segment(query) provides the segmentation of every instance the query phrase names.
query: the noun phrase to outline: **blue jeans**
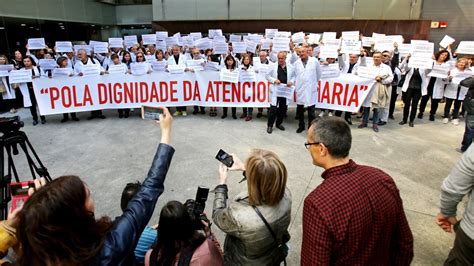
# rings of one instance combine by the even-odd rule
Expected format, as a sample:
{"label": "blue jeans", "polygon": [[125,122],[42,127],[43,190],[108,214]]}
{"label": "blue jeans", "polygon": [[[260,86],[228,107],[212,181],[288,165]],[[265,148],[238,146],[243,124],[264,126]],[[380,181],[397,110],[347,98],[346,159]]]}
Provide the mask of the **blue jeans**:
{"label": "blue jeans", "polygon": [[[362,120],[364,124],[368,124],[370,109],[372,108],[368,107],[364,107],[363,114],[363,120]],[[374,108],[373,111],[373,125],[377,125],[377,124],[379,121],[379,116],[378,108]]]}
{"label": "blue jeans", "polygon": [[461,145],[461,151],[463,152],[467,150],[471,144],[473,140],[474,131],[468,127],[468,124],[466,120],[465,126],[465,130]]}

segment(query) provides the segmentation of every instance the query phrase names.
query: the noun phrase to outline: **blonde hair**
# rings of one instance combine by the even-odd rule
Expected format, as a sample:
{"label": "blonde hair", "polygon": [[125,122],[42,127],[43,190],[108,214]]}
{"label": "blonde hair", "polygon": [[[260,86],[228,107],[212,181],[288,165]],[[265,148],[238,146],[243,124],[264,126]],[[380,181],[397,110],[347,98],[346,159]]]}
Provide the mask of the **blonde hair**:
{"label": "blonde hair", "polygon": [[470,67],[469,64],[469,60],[467,58],[463,57],[461,58],[460,58],[456,61],[456,65],[455,63],[456,68],[458,67],[458,63],[463,62],[461,61],[465,61],[464,69],[462,70],[465,70],[469,68]]}
{"label": "blonde hair", "polygon": [[251,205],[263,205],[263,204],[271,206],[275,205],[280,202],[284,195],[287,181],[287,170],[284,164],[274,152],[257,149],[252,151],[246,163],[246,172],[248,187],[249,201]]}

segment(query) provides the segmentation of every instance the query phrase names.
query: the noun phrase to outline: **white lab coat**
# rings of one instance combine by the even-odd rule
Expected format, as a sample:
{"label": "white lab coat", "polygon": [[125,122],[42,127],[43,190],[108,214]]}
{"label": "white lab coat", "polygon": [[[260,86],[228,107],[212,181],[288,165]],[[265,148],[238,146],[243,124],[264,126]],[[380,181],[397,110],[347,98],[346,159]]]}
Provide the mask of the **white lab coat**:
{"label": "white lab coat", "polygon": [[[407,62],[407,60],[404,60],[401,64],[401,68],[405,69],[406,76],[405,79],[404,83],[402,87],[402,92],[406,92],[408,88],[410,81],[411,78],[413,74],[413,68],[408,67]],[[427,87],[429,83],[429,77],[427,77],[427,75],[429,70],[428,70],[420,68],[418,70],[421,77],[421,90],[422,96],[428,95],[427,94]]]}
{"label": "white lab coat", "polygon": [[[19,86],[21,92],[23,96],[23,101],[24,107],[28,107],[32,106],[30,95],[27,83],[20,83]],[[33,69],[32,74],[33,77],[40,77],[40,72],[36,66],[33,66],[32,69]],[[22,68],[20,69],[24,69],[26,68]],[[31,72],[31,69],[30,70]]]}
{"label": "white lab coat", "polygon": [[[348,73],[350,65],[349,60],[346,61],[344,58],[341,57],[338,59],[341,70],[341,73]],[[359,65],[364,66],[366,65],[366,61],[365,56],[363,57],[359,56],[359,58],[355,65],[353,67],[351,73],[355,73],[357,70],[359,66]]]}
{"label": "white lab coat", "polygon": [[[100,62],[96,59],[95,58],[93,62],[92,59],[88,57],[87,60],[88,61],[84,64],[81,60],[77,60],[74,66],[74,70],[76,74],[78,74],[82,72],[82,69],[84,65],[88,65],[99,64],[100,66]],[[101,65],[101,71],[105,71],[104,70]]]}
{"label": "white lab coat", "polygon": [[179,65],[186,66],[186,60],[187,60],[185,55],[180,53],[178,61],[178,63],[176,63],[174,56],[175,55],[170,55],[168,59],[168,65]]}
{"label": "white lab coat", "polygon": [[[381,83],[387,86],[391,86],[391,84],[393,80],[393,73],[390,67],[390,66],[387,65],[383,63],[382,63],[378,66],[373,65],[375,73],[373,73],[377,76],[383,77]],[[374,92],[377,83],[374,83],[366,99],[361,106],[366,107],[372,107],[372,95]],[[353,72],[356,76],[358,71],[358,69],[357,68],[355,72]]]}
{"label": "white lab coat", "polygon": [[305,67],[302,62],[299,58],[294,65],[294,69],[296,76],[295,82],[296,88],[296,100],[298,105],[304,105],[305,107],[315,105],[317,101],[318,82],[321,78],[321,70],[319,61],[313,57],[308,57],[308,61]]}
{"label": "white lab coat", "polygon": [[[444,95],[444,92],[445,86],[448,82],[448,79],[445,79],[433,77],[436,79],[435,83],[434,83],[432,99],[442,99]],[[450,66],[450,64],[446,62],[445,62],[440,65],[446,66]],[[427,87],[431,78],[431,77],[428,77],[427,82]],[[436,64],[435,60],[434,63],[435,64]]]}
{"label": "white lab coat", "polygon": [[[278,78],[278,63],[276,63],[271,65],[270,69],[266,75],[266,79],[271,83],[270,90],[271,101],[271,105],[275,106],[277,105],[276,86],[274,83]],[[287,73],[287,81],[291,81],[293,84],[293,88],[295,83],[295,78],[296,78],[293,66],[288,64],[286,65]],[[287,106],[288,104],[289,100],[288,102],[287,100]]]}
{"label": "white lab coat", "polygon": [[[451,99],[464,100],[465,96],[468,92],[469,88],[453,83],[450,80],[446,86],[444,93],[444,97]],[[458,73],[462,72],[464,71],[461,71],[456,68],[455,68],[450,71],[450,76],[454,76]],[[465,69],[464,72],[470,72],[472,71],[469,69]],[[458,90],[458,86],[460,86],[460,91],[458,96],[457,94]]]}

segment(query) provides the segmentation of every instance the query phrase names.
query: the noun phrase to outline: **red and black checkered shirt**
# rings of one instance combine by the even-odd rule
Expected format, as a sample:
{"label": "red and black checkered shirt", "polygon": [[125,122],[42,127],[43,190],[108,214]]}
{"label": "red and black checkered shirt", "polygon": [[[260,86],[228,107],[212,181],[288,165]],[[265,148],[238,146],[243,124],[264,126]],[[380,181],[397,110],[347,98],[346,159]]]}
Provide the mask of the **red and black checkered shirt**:
{"label": "red and black checkered shirt", "polygon": [[322,175],[324,182],[305,198],[303,214],[303,238],[301,254],[301,265],[409,265],[413,257],[413,237],[406,218],[399,192],[392,178],[381,170],[371,167],[358,165],[352,160],[347,164],[326,170]]}

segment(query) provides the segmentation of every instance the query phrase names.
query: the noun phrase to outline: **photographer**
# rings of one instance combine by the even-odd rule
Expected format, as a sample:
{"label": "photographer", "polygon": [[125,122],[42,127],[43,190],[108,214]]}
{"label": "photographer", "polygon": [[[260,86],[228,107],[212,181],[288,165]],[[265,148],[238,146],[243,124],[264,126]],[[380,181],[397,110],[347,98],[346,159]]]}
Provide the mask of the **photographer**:
{"label": "photographer", "polygon": [[[218,266],[223,265],[222,253],[207,224],[199,219],[193,220],[190,215],[187,206],[177,201],[169,201],[163,208],[161,212],[158,227],[158,236],[157,241],[153,247],[147,253],[145,259],[145,266],[168,265],[209,265]],[[204,227],[204,230],[196,230],[196,228],[201,228]],[[197,227],[195,223],[199,223]]]}
{"label": "photographer", "polygon": [[56,179],[39,190],[28,199],[19,215],[19,221],[17,229],[17,238],[21,246],[17,265],[122,265],[135,247],[141,234],[152,215],[157,201],[164,189],[163,184],[175,150],[170,146],[172,118],[167,108],[162,108],[164,113],[160,115],[159,123],[162,131],[161,142],[157,150],[147,177],[143,182],[141,189],[129,203],[123,214],[112,222],[110,217],[94,218],[94,205],[89,188],[78,176],[64,176]]}
{"label": "photographer", "polygon": [[[245,165],[233,154],[233,166],[229,169],[222,163],[219,168],[220,184],[215,189],[215,197],[213,209],[213,221],[226,235],[224,247],[224,261],[226,265],[277,265],[284,261],[288,253],[287,243],[289,239],[288,228],[291,217],[291,196],[290,191],[286,189],[287,171],[285,166],[274,152],[262,150],[255,150],[250,155]],[[228,170],[242,171],[247,180],[248,191],[243,192],[236,196],[236,200],[227,205],[228,191],[226,184]]]}

